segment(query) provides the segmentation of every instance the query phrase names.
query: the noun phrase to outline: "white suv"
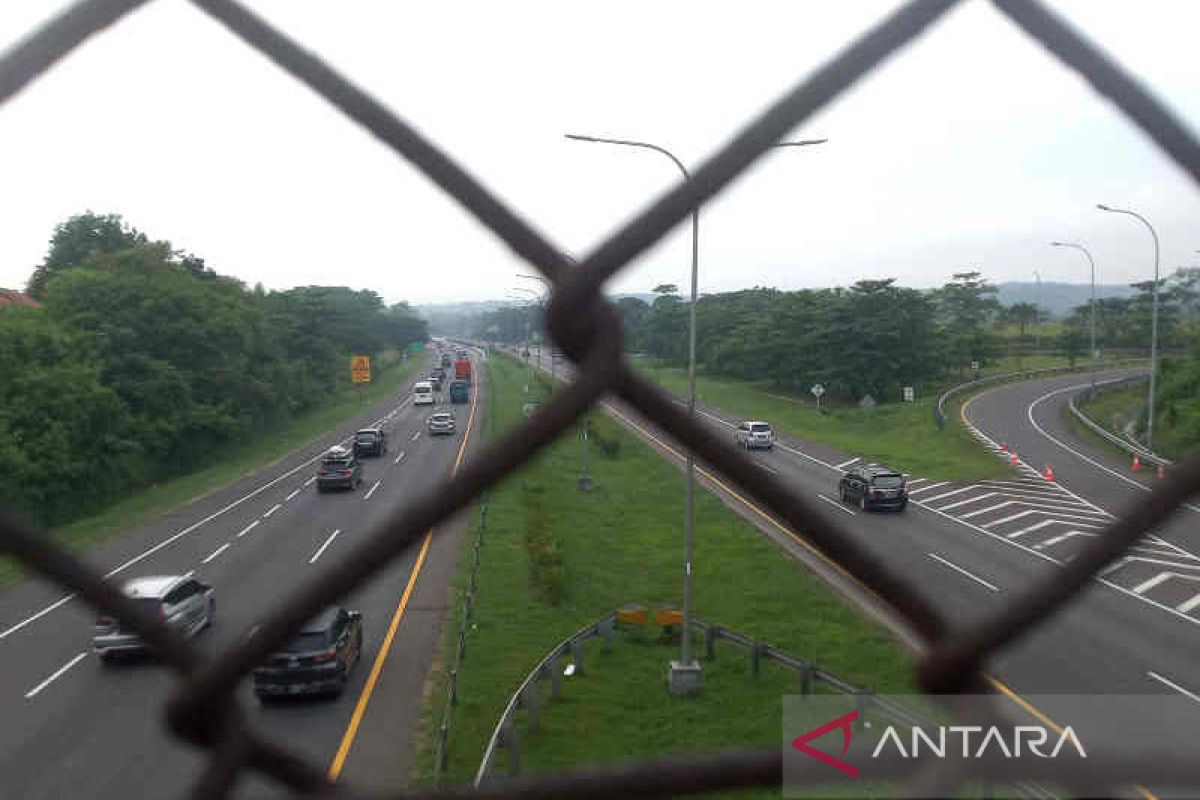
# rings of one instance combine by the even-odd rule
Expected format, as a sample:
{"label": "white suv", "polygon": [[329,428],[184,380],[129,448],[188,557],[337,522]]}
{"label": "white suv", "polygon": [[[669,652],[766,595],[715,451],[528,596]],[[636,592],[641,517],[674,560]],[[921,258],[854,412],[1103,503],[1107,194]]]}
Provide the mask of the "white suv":
{"label": "white suv", "polygon": [[432,383],[428,381],[421,381],[414,384],[413,389],[413,405],[437,404],[433,388]]}
{"label": "white suv", "polygon": [[748,449],[764,448],[772,451],[774,443],[774,435],[771,427],[768,423],[760,421],[743,421],[738,426],[736,436],[738,445]]}

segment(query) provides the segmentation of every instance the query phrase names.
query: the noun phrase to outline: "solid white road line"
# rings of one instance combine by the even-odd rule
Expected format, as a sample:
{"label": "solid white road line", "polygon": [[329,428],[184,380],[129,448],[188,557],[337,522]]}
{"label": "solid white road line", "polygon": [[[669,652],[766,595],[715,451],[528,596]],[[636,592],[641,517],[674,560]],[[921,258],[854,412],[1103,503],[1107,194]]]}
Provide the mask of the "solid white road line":
{"label": "solid white road line", "polygon": [[207,564],[213,560],[231,546],[231,543],[227,542],[221,546],[202,561],[201,564]]}
{"label": "solid white road line", "polygon": [[271,515],[281,508],[281,504],[277,504],[261,516],[264,519],[269,518]]}
{"label": "solid white road line", "polygon": [[[1011,539],[1055,524],[1066,525],[1072,525],[1077,527],[1098,528],[1102,526],[1064,520],[1052,519],[1039,522],[1006,535]],[[983,528],[990,528],[1021,516],[1037,512],[1020,512],[1022,513],[984,524]]]}
{"label": "solid white road line", "polygon": [[927,553],[927,556],[937,561],[954,570],[994,592],[1000,592],[999,588],[953,563],[933,553]]}
{"label": "solid white road line", "polygon": [[381,484],[381,480],[377,481],[365,495],[363,499],[368,501],[372,495],[378,488]]}
{"label": "solid white road line", "polygon": [[914,478],[916,479],[911,479],[907,482],[909,486],[914,486],[920,483],[927,482],[928,479],[922,478]]}
{"label": "solid white road line", "polygon": [[300,493],[301,489],[296,489],[285,498],[285,502],[290,501],[296,497]]}
{"label": "solid white road line", "polygon": [[29,699],[35,696],[50,684],[82,660],[87,656],[87,652],[81,652],[51,675],[24,695],[25,699]]}
{"label": "solid white road line", "polygon": [[251,523],[248,526],[238,533],[236,538],[240,538],[251,530],[256,527],[260,524],[260,520],[256,520]]}
{"label": "solid white road line", "polygon": [[1188,613],[1200,606],[1200,594],[1198,594],[1177,606],[1177,610],[1182,613]]}
{"label": "solid white road line", "polygon": [[756,461],[756,464],[761,468],[775,475],[780,475],[779,471],[768,465],[760,461]]}
{"label": "solid white road line", "polygon": [[856,457],[848,460],[839,464],[835,465],[837,469],[843,469],[848,466],[860,460],[860,458]]}
{"label": "solid white road line", "polygon": [[405,452],[401,451],[398,455],[394,461],[394,464],[399,464],[403,460],[405,456]]}
{"label": "solid white road line", "polygon": [[909,492],[909,496],[911,497],[916,494],[938,488],[942,486],[948,485],[948,482],[937,482],[939,483],[934,483]]}
{"label": "solid white road line", "polygon": [[969,485],[948,492],[942,493],[932,497],[924,498],[922,502],[930,503],[948,497],[959,494],[963,492],[970,491],[979,487],[973,485]]}
{"label": "solid white road line", "polygon": [[960,519],[967,519],[1000,509],[1012,506],[1021,506],[1030,507],[1042,513],[1066,517],[1073,517],[1086,520],[1096,521],[1097,517],[1105,517],[1105,512],[1093,512],[1086,509],[1069,506],[1048,505],[1022,500],[1010,500],[976,511],[961,515]]}
{"label": "solid white road line", "polygon": [[1164,684],[1195,701],[1200,702],[1200,695],[1194,692],[1188,690],[1171,680],[1153,671],[1147,671],[1148,676]]}
{"label": "solid white road line", "polygon": [[817,497],[827,503],[850,515],[855,515],[856,512],[846,507],[840,502],[831,498],[827,497],[821,493],[817,493]]}
{"label": "solid white road line", "polygon": [[1161,584],[1174,577],[1174,573],[1168,572],[1162,572],[1134,587],[1132,591],[1136,594],[1140,595]]}
{"label": "solid white road line", "polygon": [[[1143,491],[1152,491],[1151,487],[1130,478],[1098,462],[1066,444],[1048,433],[1035,421],[1033,414],[1034,408],[1048,398],[1061,393],[1087,388],[1090,384],[1081,384],[1074,386],[1068,387],[1052,391],[1034,400],[1027,408],[1027,416],[1031,424],[1042,436],[1091,465],[1116,478]],[[1200,507],[1185,502],[1182,507],[1194,512],[1200,512]]]}
{"label": "solid white road line", "polygon": [[341,530],[334,530],[332,534],[328,538],[314,554],[309,561],[310,564],[314,563],[339,534]]}
{"label": "solid white road line", "polygon": [[[983,494],[943,506],[939,507],[939,510],[945,511],[981,501],[997,495],[997,492],[985,492]],[[930,500],[922,500],[923,503],[928,504]]]}
{"label": "solid white road line", "polygon": [[1090,537],[1096,536],[1097,534],[1073,530],[1069,530],[1063,534],[1052,537],[1033,546],[1037,550],[1042,550],[1068,540],[1075,536]]}

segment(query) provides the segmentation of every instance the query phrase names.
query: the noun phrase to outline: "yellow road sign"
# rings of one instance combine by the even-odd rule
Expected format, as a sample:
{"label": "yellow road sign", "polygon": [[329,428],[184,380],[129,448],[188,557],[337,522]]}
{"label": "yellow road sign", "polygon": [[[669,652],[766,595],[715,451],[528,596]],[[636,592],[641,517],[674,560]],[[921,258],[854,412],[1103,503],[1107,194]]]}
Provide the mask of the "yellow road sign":
{"label": "yellow road sign", "polygon": [[352,381],[355,383],[362,383],[369,382],[371,378],[370,359],[368,356],[354,356],[351,360]]}

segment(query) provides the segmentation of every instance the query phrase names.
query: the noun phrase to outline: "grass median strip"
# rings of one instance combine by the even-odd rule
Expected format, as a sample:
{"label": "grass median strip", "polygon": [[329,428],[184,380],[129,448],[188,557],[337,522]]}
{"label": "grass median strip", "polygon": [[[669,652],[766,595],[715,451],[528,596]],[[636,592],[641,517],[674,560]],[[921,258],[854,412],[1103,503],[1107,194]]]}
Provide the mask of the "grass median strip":
{"label": "grass median strip", "polygon": [[[683,484],[681,472],[603,415],[590,415],[586,463],[594,488],[584,493],[576,484],[586,456],[577,428],[491,491],[465,659],[457,677],[458,703],[452,713],[445,784],[471,780],[491,732],[511,693],[549,649],[584,625],[625,604],[681,605]],[[639,640],[622,637],[610,652],[589,645],[586,671],[563,679],[563,697],[542,709],[543,730],[527,741],[523,767],[529,772],[710,748],[778,744],[781,736],[780,695],[796,692],[796,676],[766,666],[756,678],[747,676],[747,657],[721,653],[714,662],[704,662],[707,686],[699,697],[672,698],[664,687],[668,659],[678,656],[678,647],[659,644],[654,630]],[[696,496],[695,614],[808,658],[846,679],[880,692],[912,693],[912,658],[888,633],[862,619],[760,533],[703,491]],[[524,420],[524,405],[544,398],[544,381],[511,359],[494,355],[488,359],[488,437],[493,438]],[[417,782],[428,783],[432,777],[437,725],[441,722],[447,676],[442,666],[433,675],[423,720]],[[443,635],[442,664],[452,664],[471,559],[463,556],[456,580],[453,610]]]}
{"label": "grass median strip", "polygon": [[[367,405],[404,390],[413,376],[426,362],[418,355],[406,361],[378,370],[375,379],[361,395],[349,389],[329,399],[328,404],[228,450],[210,466],[141,490],[94,516],[79,520],[53,530],[50,535],[71,549],[82,549],[125,531],[171,509],[184,505],[249,473],[269,465],[296,449],[331,431],[362,410]],[[24,576],[23,570],[10,559],[0,557],[0,587],[15,583]]]}

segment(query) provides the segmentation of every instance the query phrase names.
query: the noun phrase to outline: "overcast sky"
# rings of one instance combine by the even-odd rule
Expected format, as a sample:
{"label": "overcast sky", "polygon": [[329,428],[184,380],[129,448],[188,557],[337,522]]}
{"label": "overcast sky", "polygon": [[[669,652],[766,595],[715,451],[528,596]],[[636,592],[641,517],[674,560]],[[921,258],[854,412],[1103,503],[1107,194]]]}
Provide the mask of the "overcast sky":
{"label": "overcast sky", "polygon": [[[56,223],[86,209],[119,213],[140,230],[203,256],[217,271],[272,288],[323,283],[375,289],[389,301],[436,302],[498,298],[510,293],[522,264],[438,189],[328,105],[183,1],[157,0],[89,42],[0,110],[0,287],[23,288]],[[1151,239],[1134,219],[1094,210],[1097,201],[1134,208],[1152,220],[1161,236],[1163,272],[1200,263],[1200,190],[1131,124],[983,2],[969,2],[798,131],[795,138],[829,137],[824,146],[776,151],[701,212],[701,292],[761,285],[790,288],[837,286],[870,277],[894,277],[911,286],[940,286],[953,272],[976,267],[993,280],[1088,281],[1082,254],[1046,246],[1051,238],[1084,241],[1092,248],[1103,284],[1145,280],[1152,274]],[[648,141],[670,148],[688,165],[698,165],[754,114],[898,4],[889,2],[453,2],[259,0],[248,4],[301,41],[444,148],[554,242],[578,256],[681,177],[669,161],[654,152],[566,141],[565,131]],[[1195,130],[1200,116],[1200,76],[1195,55],[1200,3],[1169,1],[1072,0],[1052,4],[1143,79]],[[687,224],[615,279],[612,290],[638,292],[664,282],[686,284],[690,253]],[[0,2],[0,46],[6,47],[64,4],[33,0]]]}

